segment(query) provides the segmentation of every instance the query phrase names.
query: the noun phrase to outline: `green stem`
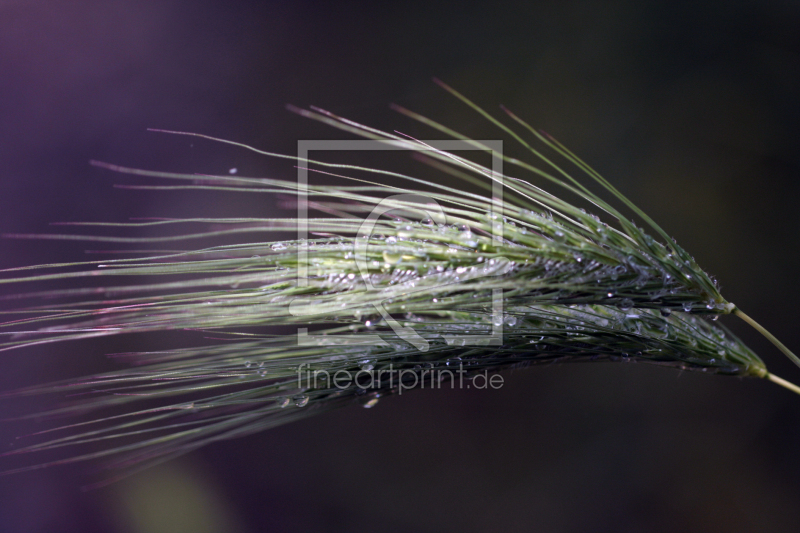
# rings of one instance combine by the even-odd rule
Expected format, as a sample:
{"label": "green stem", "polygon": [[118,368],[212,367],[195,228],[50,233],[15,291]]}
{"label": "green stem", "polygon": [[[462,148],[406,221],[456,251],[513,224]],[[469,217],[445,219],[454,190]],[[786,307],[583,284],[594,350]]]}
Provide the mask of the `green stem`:
{"label": "green stem", "polygon": [[800,395],[800,387],[794,384],[772,374],[768,373],[766,377],[771,381],[780,385]]}
{"label": "green stem", "polygon": [[782,343],[764,328],[754,320],[739,309],[735,308],[732,313],[738,316],[758,331],[769,340],[800,368],[800,359]]}

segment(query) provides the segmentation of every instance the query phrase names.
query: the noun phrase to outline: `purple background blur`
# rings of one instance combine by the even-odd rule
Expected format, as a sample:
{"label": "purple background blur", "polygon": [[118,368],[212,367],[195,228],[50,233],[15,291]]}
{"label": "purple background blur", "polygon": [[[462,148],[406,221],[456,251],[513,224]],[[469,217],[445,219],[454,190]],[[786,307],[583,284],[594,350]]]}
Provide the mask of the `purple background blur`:
{"label": "purple background blur", "polygon": [[[292,178],[292,168],[219,144],[147,132],[150,127],[205,133],[291,154],[299,140],[342,136],[285,110],[285,104],[316,105],[369,124],[431,139],[438,136],[387,109],[390,102],[402,104],[478,138],[498,138],[495,130],[429,81],[436,75],[492,111],[501,103],[561,140],[638,203],[721,281],[724,294],[794,349],[800,349],[798,322],[800,217],[800,4],[794,1],[552,1],[466,5],[281,2],[0,0],[0,233],[51,232],[50,222],[77,220],[123,221],[135,216],[257,216],[277,212],[275,198],[125,191],[111,187],[125,179],[87,165],[90,159],[161,170],[218,173],[237,166],[240,174]],[[507,384],[498,391],[425,391],[384,400],[372,411],[354,407],[239,440],[214,445],[104,489],[81,493],[89,464],[0,478],[0,532],[354,531],[594,531],[799,531],[800,523],[800,398],[766,382],[687,374],[641,365],[550,366],[505,374]],[[105,353],[158,348],[158,339],[104,340],[0,354],[0,391],[112,367]],[[1,240],[0,268],[87,257],[83,243]],[[800,371],[754,332],[728,317],[722,319],[762,356],[775,373],[797,383]],[[0,446],[34,426],[0,425]],[[15,466],[3,458],[0,469]]]}

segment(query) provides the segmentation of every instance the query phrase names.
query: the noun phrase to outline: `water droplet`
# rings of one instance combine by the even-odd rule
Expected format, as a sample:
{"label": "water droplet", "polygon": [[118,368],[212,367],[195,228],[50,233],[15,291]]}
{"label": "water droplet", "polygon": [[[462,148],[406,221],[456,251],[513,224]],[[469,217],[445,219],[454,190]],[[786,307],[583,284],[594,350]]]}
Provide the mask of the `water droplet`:
{"label": "water droplet", "polygon": [[237,173],[238,171],[238,169],[234,167],[229,169],[229,174],[231,174],[232,175]]}
{"label": "water droplet", "polygon": [[505,324],[509,326],[515,326],[517,323],[517,317],[513,315],[507,315],[504,320]]}
{"label": "water droplet", "polygon": [[671,308],[667,307],[662,307],[660,310],[661,315],[665,317],[671,316],[670,315],[672,311]]}
{"label": "water droplet", "polygon": [[301,395],[297,395],[293,397],[292,398],[292,402],[293,400],[295,406],[299,407],[303,407],[307,405],[309,401],[309,396],[302,394]]}
{"label": "water droplet", "polygon": [[386,263],[392,265],[399,263],[402,259],[402,253],[396,250],[383,250],[383,258]]}
{"label": "water droplet", "polygon": [[634,303],[631,299],[627,298],[623,298],[623,299],[619,301],[617,305],[621,310],[626,311],[632,308]]}
{"label": "water droplet", "polygon": [[686,302],[683,304],[683,308],[685,312],[690,312],[693,306],[692,307],[692,303],[688,302]]}
{"label": "water droplet", "polygon": [[374,407],[378,403],[381,396],[380,394],[375,394],[375,395],[368,399],[369,400],[364,401],[363,406],[365,408],[370,408]]}
{"label": "water droplet", "polygon": [[360,362],[360,366],[361,370],[366,371],[370,371],[374,369],[375,365],[375,361],[366,359]]}
{"label": "water droplet", "polygon": [[277,250],[275,251],[283,250],[287,248],[285,244],[280,242],[273,244],[271,247],[272,250]]}
{"label": "water droplet", "polygon": [[385,240],[386,244],[391,244],[389,245],[396,244],[397,240],[396,237],[392,236],[388,236]]}
{"label": "water droplet", "polygon": [[249,368],[251,367],[253,363],[250,361],[246,361],[244,364],[245,368]]}
{"label": "water droplet", "polygon": [[478,243],[474,236],[469,227],[465,226],[466,230],[459,232],[459,240],[461,244],[469,248],[473,248],[477,247]]}
{"label": "water droplet", "polygon": [[290,403],[290,399],[288,398],[277,398],[277,401],[280,408],[284,408],[288,406]]}

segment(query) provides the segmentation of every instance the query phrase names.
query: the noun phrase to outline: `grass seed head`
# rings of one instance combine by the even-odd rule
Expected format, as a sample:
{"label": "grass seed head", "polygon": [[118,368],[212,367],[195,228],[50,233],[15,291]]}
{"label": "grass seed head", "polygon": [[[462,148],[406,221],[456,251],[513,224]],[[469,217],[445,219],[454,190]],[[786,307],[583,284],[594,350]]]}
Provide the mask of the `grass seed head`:
{"label": "grass seed head", "polygon": [[[171,180],[175,184],[145,188],[194,189],[273,194],[298,193],[299,204],[319,216],[311,218],[203,218],[106,224],[121,229],[188,224],[202,229],[162,237],[50,235],[33,237],[154,245],[197,239],[286,232],[303,224],[311,238],[257,241],[99,262],[46,265],[8,270],[0,283],[65,281],[67,288],[17,295],[13,301],[57,299],[58,306],[32,304],[15,310],[19,317],[0,325],[6,334],[0,350],[97,336],[184,330],[211,331],[220,342],[193,348],[121,355],[135,364],[130,368],[81,380],[30,388],[10,395],[97,391],[39,416],[62,416],[93,411],[95,419],[69,428],[68,434],[20,449],[16,453],[107,442],[105,450],[73,455],[67,461],[119,455],[118,467],[148,464],[216,440],[240,436],[355,401],[372,408],[380,397],[424,386],[426,374],[467,380],[512,367],[562,362],[633,361],[726,375],[766,377],[800,393],[800,389],[769,374],[763,362],[735,336],[712,320],[719,314],[736,313],[767,333],[722,296],[712,278],[651,219],[566,148],[507,112],[529,135],[600,184],[653,230],[655,238],[520,136],[454,90],[444,87],[527,148],[539,160],[539,166],[502,156],[507,167],[552,184],[596,207],[599,217],[534,184],[400,134],[381,132],[318,109],[294,111],[350,132],[418,152],[431,167],[491,192],[493,184],[502,186],[503,199],[384,169],[308,161],[313,170],[349,180],[347,186],[299,185],[293,181],[227,175],[207,176],[172,174],[96,164],[118,172]],[[424,117],[398,110],[479,149],[489,148]],[[339,387],[332,379],[337,372],[371,378]],[[310,328],[313,336],[279,335],[271,327]],[[102,279],[101,287],[80,288],[80,278]],[[380,378],[381,372],[397,372],[395,381]]]}

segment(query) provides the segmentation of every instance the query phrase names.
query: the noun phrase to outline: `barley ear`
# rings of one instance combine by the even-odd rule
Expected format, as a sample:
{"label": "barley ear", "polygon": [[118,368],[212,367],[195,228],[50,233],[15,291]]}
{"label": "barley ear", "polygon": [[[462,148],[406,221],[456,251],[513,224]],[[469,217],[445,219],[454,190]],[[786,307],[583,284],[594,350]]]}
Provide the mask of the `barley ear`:
{"label": "barley ear", "polygon": [[[504,106],[500,106],[502,110],[510,117],[534,135],[546,145],[574,164],[618,199],[639,216],[667,242],[671,241],[669,235],[651,218],[598,173],[558,141],[545,133],[536,130]],[[446,91],[460,100],[494,124],[513,137],[541,160],[553,167],[563,176],[571,181],[597,205],[612,214],[616,215],[618,211],[612,209],[570,176],[523,140],[518,135],[466,97],[440,80],[434,78],[434,82]],[[736,314],[765,337],[800,368],[800,359],[773,335],[754,320],[731,303],[725,301],[722,305],[723,312]],[[800,394],[800,387],[771,374],[767,373],[763,377],[767,377],[774,382]],[[676,252],[681,253],[682,249],[675,247]]]}

